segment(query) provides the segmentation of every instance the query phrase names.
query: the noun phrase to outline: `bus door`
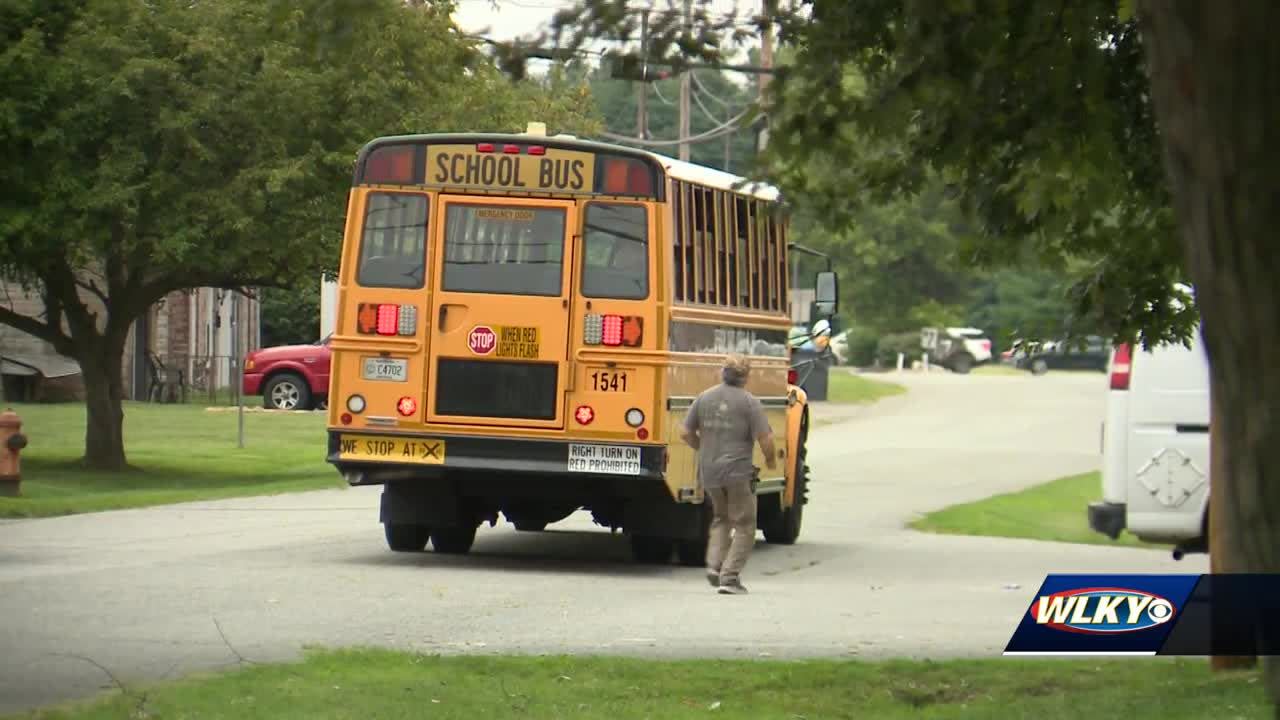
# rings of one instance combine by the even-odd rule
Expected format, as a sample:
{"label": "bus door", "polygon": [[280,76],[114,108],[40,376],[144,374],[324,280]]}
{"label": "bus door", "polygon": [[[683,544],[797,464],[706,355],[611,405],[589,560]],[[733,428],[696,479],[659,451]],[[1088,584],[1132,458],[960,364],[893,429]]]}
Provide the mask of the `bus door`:
{"label": "bus door", "polygon": [[563,429],[564,425],[564,397],[568,379],[569,304],[573,247],[571,237],[577,221],[574,203],[554,200],[442,195],[437,215],[432,308],[426,416],[433,423]]}

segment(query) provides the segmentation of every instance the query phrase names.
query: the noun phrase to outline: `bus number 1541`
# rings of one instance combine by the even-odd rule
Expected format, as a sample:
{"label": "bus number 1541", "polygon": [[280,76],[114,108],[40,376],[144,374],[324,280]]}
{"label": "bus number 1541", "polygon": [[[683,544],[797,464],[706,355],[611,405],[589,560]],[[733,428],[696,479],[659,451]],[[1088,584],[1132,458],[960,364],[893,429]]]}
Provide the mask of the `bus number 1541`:
{"label": "bus number 1541", "polygon": [[593,390],[601,392],[626,392],[628,378],[627,373],[623,372],[605,371],[597,371],[590,374]]}

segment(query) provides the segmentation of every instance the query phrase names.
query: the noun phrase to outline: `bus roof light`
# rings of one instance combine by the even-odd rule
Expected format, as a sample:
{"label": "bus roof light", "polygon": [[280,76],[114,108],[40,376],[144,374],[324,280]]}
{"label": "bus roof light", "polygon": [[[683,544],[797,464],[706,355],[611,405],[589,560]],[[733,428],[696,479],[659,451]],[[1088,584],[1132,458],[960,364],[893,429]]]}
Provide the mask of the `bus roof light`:
{"label": "bus roof light", "polygon": [[529,155],[542,156],[546,154],[546,148],[543,146],[531,146],[527,148],[527,152]]}
{"label": "bus roof light", "polygon": [[377,323],[376,330],[378,335],[393,335],[397,334],[399,323],[399,306],[392,304],[379,304],[377,312]]}
{"label": "bus roof light", "polygon": [[521,150],[520,146],[513,144],[504,144],[502,151],[505,154],[520,154]]}
{"label": "bus roof light", "polygon": [[414,180],[414,159],[416,152],[415,146],[403,144],[378,147],[366,158],[362,181],[371,184],[411,184]]}
{"label": "bus roof light", "polygon": [[492,143],[477,143],[476,147],[476,151],[482,153],[493,153],[495,150],[495,145]]}

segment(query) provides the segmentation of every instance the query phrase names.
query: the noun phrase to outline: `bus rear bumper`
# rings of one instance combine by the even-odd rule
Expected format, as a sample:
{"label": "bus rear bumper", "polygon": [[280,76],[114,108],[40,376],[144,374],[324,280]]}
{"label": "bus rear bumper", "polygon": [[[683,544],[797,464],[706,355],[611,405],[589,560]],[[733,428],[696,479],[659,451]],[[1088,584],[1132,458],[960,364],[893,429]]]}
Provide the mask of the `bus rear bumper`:
{"label": "bus rear bumper", "polygon": [[[393,481],[474,475],[492,479],[505,478],[557,477],[566,479],[663,482],[666,454],[665,446],[602,442],[574,443],[567,441],[536,440],[436,434],[421,436],[360,431],[352,434],[332,429],[329,433],[327,459],[351,485],[378,485]],[[612,449],[601,453],[604,457],[619,456],[606,464],[607,470],[601,471],[599,462],[585,469],[582,462],[570,463],[571,445],[594,445]],[[355,443],[383,440],[400,442],[386,459],[370,459],[367,452],[351,453],[353,437]],[[412,457],[411,462],[398,459],[405,456]],[[348,444],[344,451],[344,438]]]}

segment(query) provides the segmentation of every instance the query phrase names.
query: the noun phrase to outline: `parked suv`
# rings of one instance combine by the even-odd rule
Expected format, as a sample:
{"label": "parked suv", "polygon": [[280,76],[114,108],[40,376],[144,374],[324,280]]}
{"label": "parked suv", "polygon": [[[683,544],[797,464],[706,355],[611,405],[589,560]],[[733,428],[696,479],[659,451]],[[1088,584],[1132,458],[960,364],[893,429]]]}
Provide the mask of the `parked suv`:
{"label": "parked suv", "polygon": [[252,353],[245,357],[242,393],[247,396],[262,395],[264,408],[282,410],[308,410],[323,407],[327,400],[331,360],[329,341],[329,337],[312,344],[269,347]]}
{"label": "parked suv", "polygon": [[952,371],[961,374],[966,374],[974,367],[989,362],[992,358],[991,341],[981,329],[968,327],[950,327],[946,328],[923,328],[921,332],[921,347],[927,352],[932,363],[943,366]]}
{"label": "parked suv", "polygon": [[1106,416],[1102,437],[1102,498],[1088,505],[1089,527],[1113,539],[1126,530],[1144,542],[1175,545],[1174,556],[1207,551],[1207,515],[1210,479],[1209,412],[1209,367],[1199,334],[1190,349],[1179,344],[1163,344],[1148,350],[1125,344],[1115,347],[1111,360]]}

